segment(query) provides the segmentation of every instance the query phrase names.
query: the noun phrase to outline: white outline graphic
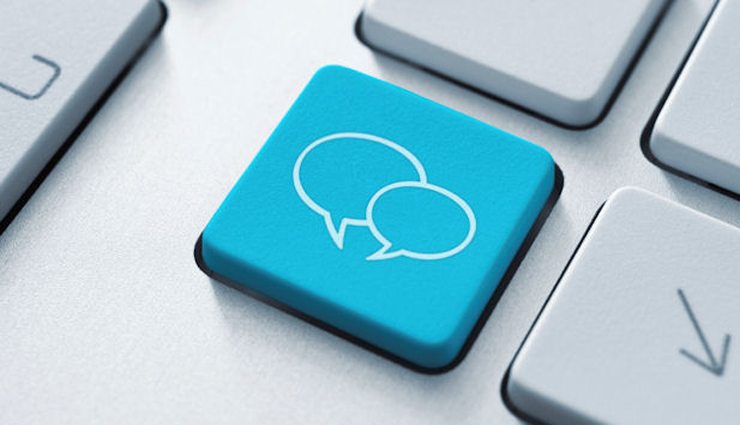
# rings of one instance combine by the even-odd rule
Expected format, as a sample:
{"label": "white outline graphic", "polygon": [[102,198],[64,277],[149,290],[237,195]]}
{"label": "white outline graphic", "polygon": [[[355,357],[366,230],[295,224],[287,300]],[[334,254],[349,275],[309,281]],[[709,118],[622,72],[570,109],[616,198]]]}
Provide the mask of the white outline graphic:
{"label": "white outline graphic", "polygon": [[426,183],[427,181],[426,171],[420,161],[409,151],[403,147],[389,140],[376,136],[363,133],[346,132],[342,133],[337,133],[320,138],[308,145],[301,153],[297,159],[293,169],[293,181],[296,191],[303,202],[315,212],[323,217],[325,222],[326,228],[335,244],[340,250],[343,249],[344,237],[347,226],[351,225],[360,226],[366,226],[367,222],[366,218],[348,218],[342,217],[337,228],[335,227],[330,212],[318,205],[306,192],[300,179],[300,170],[303,162],[308,153],[316,147],[326,142],[338,139],[348,138],[359,139],[382,144],[387,147],[398,152],[406,158],[416,170],[419,176],[419,182]]}
{"label": "white outline graphic", "polygon": [[[367,225],[373,235],[383,246],[376,252],[365,258],[369,261],[390,259],[402,256],[420,260],[437,260],[446,258],[455,255],[467,247],[472,240],[476,231],[477,225],[475,216],[471,208],[464,200],[454,193],[448,190],[438,186],[423,182],[406,181],[391,184],[379,190],[370,200],[366,211]],[[425,189],[436,192],[450,199],[458,205],[467,216],[469,224],[469,230],[464,240],[455,247],[449,250],[438,253],[420,253],[404,249],[400,249],[396,251],[390,251],[392,247],[392,243],[378,230],[373,218],[373,210],[377,201],[387,192],[400,188],[408,188],[408,187]]]}
{"label": "white outline graphic", "polygon": [[[341,132],[322,137],[309,144],[299,155],[294,165],[292,176],[295,189],[301,200],[312,210],[323,217],[326,228],[332,240],[338,249],[342,250],[347,227],[351,225],[368,227],[374,238],[383,245],[379,250],[367,257],[368,261],[384,260],[403,256],[414,259],[423,260],[440,260],[454,255],[465,249],[471,242],[476,232],[477,224],[475,215],[471,207],[458,195],[444,188],[428,183],[426,172],[421,162],[407,149],[387,139],[370,134],[354,132]],[[402,181],[387,185],[377,191],[371,198],[365,211],[365,217],[341,217],[339,225],[335,226],[330,212],[322,207],[309,196],[303,187],[300,176],[301,168],[306,157],[313,149],[322,144],[334,140],[347,138],[358,139],[378,143],[399,153],[407,159],[415,169],[419,177],[418,181]],[[391,251],[392,243],[378,229],[373,220],[373,209],[379,198],[389,191],[405,187],[414,187],[434,191],[450,199],[458,205],[467,216],[469,224],[469,230],[463,241],[450,250],[438,253],[421,253],[403,249]]]}

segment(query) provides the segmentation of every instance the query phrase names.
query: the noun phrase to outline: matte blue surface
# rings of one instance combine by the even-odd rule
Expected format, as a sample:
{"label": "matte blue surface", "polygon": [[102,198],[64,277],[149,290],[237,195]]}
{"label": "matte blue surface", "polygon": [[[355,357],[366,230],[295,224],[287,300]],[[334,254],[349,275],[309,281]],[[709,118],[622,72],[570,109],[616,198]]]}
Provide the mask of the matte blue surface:
{"label": "matte blue surface", "polygon": [[[553,189],[555,169],[553,161],[544,149],[387,83],[339,66],[328,66],[318,71],[208,224],[202,236],[203,262],[218,274],[341,329],[424,368],[441,368],[454,360]],[[341,242],[327,230],[326,219],[302,200],[294,183],[294,166],[304,150],[322,137],[345,132],[372,134],[403,147],[424,166],[421,172],[409,158],[391,146],[348,136],[320,143],[306,153],[297,174],[306,195],[331,214],[330,223],[337,230],[343,218],[367,220],[367,205],[378,192],[371,214],[375,229],[392,243],[390,258],[369,260],[383,245],[367,225],[349,225]],[[434,260],[398,255],[399,250],[428,255],[448,251],[464,242],[472,224],[463,207],[441,191],[453,193],[474,212],[475,230],[468,244],[449,257]],[[440,191],[428,190],[421,177]],[[400,182],[401,186],[384,192],[388,185]]]}

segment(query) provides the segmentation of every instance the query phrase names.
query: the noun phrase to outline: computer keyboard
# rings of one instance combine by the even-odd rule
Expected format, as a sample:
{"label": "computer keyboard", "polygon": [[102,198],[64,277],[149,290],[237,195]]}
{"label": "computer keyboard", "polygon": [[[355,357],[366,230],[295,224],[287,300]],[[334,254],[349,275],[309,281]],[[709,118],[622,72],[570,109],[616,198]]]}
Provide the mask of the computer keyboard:
{"label": "computer keyboard", "polygon": [[[440,2],[333,0],[310,2],[170,0],[165,27],[112,93],[110,85],[156,30],[163,16],[158,3],[130,0],[110,3],[13,1],[0,6],[0,170],[15,170],[13,195],[0,195],[0,209],[10,210],[32,179],[45,181],[7,217],[0,242],[0,423],[461,423],[735,423],[736,365],[737,229],[740,225],[732,135],[734,107],[731,38],[735,4],[724,0],[629,1],[603,5],[572,1],[554,4],[465,1],[456,9]],[[359,200],[366,213],[344,227],[321,214],[322,174],[293,176],[300,150],[321,139],[316,155],[332,141],[352,140],[375,161],[374,171],[398,163],[406,172]],[[507,238],[506,256],[478,249],[495,239],[487,220],[517,202],[480,204],[497,184],[515,199],[527,177],[506,185],[507,169],[525,169],[515,148],[535,145],[548,153],[563,173],[562,191],[542,223],[518,222],[533,238]],[[391,335],[431,335],[440,328],[419,312],[426,305],[451,307],[447,325],[460,324],[467,356],[441,374],[429,375],[412,368],[432,359],[424,349],[396,350],[399,339],[377,338],[379,328]],[[247,279],[239,272],[225,283],[258,294],[251,298],[204,274],[193,261],[193,245],[216,212],[237,207],[233,216],[219,222],[219,242],[241,233],[224,258],[237,264],[271,265],[269,279]],[[367,98],[354,96],[342,109],[313,105],[332,116],[305,123],[290,116],[311,120],[301,91],[317,71],[332,63],[368,76]],[[413,108],[392,93],[382,96],[384,126],[362,110],[385,82],[421,96]],[[343,315],[329,326],[346,341],[260,301],[266,298],[315,323],[331,319],[322,308],[333,296]],[[477,287],[469,276],[504,257],[506,286],[492,278]],[[325,299],[287,297],[274,284],[329,290]],[[271,211],[255,225],[251,200],[258,195],[291,212]],[[79,125],[85,126],[53,169],[36,174]],[[580,80],[600,92],[579,105],[567,94]],[[437,264],[426,292],[406,272]],[[461,291],[480,290],[472,305],[462,303],[448,276],[458,276]],[[470,78],[509,68],[523,72],[511,80]],[[399,364],[375,353],[364,341],[409,360]],[[460,118],[489,136],[474,145]],[[437,62],[443,50],[472,57],[472,61]],[[384,267],[373,288],[367,286],[368,267]],[[543,207],[531,202],[516,213],[535,217]],[[575,52],[559,44],[563,36],[584,44]],[[308,150],[298,171],[320,163]],[[101,74],[92,72],[109,59],[118,65]],[[391,147],[387,162],[373,153],[380,146]],[[355,82],[339,92],[348,96],[364,86]],[[428,130],[440,128],[458,135],[457,141]],[[48,135],[29,139],[31,125]],[[512,150],[491,157],[499,144]],[[383,318],[368,328],[362,318]],[[565,69],[575,78],[552,78]],[[453,271],[442,270],[445,261],[457,263]],[[445,112],[425,121],[429,109]],[[442,344],[447,355],[460,346]],[[447,363],[443,355],[426,366]],[[477,40],[490,32],[497,40]]]}

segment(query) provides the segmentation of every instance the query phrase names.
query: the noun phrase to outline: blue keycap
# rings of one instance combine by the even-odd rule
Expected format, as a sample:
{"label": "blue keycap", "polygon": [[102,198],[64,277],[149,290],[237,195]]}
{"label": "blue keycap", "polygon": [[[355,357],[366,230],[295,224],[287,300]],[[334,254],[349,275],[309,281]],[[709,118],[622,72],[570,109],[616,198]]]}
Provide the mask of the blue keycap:
{"label": "blue keycap", "polygon": [[397,87],[346,68],[331,65],[318,71],[205,228],[201,240],[201,264],[217,277],[261,295],[421,369],[441,369],[455,361],[494,292],[555,187],[555,165],[546,150]]}

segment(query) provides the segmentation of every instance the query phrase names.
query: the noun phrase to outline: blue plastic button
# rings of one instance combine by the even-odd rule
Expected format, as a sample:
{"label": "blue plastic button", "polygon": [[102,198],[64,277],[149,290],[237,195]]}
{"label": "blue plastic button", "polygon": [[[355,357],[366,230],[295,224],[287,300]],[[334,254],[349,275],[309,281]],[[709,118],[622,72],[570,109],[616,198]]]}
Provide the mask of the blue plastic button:
{"label": "blue plastic button", "polygon": [[318,71],[208,224],[201,237],[201,263],[217,277],[260,294],[422,369],[438,369],[449,365],[460,355],[467,339],[555,187],[555,165],[546,150],[400,88],[345,68],[331,65]]}

